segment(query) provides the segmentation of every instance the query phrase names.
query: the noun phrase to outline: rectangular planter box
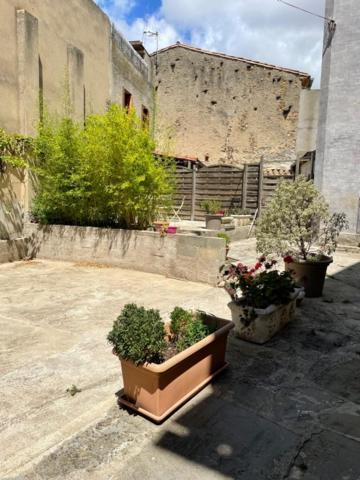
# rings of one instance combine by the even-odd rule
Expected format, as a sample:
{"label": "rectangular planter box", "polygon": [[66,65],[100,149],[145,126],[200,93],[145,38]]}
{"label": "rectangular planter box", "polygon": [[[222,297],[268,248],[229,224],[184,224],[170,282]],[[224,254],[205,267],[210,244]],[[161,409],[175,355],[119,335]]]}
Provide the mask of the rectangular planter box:
{"label": "rectangular planter box", "polygon": [[227,338],[230,331],[234,326],[232,322],[212,316],[207,316],[207,323],[215,323],[218,328],[215,332],[161,364],[148,364],[137,366],[131,362],[120,359],[122,369],[124,385],[124,391],[119,403],[140,413],[158,423],[162,421],[176,409],[197,393],[228,365],[225,360]]}
{"label": "rectangular planter box", "polygon": [[235,335],[241,339],[259,344],[262,344],[268,341],[279,331],[291,321],[295,314],[297,298],[300,292],[301,291],[295,293],[294,297],[287,305],[271,306],[266,309],[255,309],[257,316],[247,327],[241,322],[240,318],[242,315],[243,307],[238,305],[233,301],[228,304],[231,311],[233,321],[235,325]]}
{"label": "rectangular planter box", "polygon": [[251,221],[252,221],[253,217],[252,215],[232,215],[232,216],[234,220],[236,228],[237,227],[243,226],[250,225]]}

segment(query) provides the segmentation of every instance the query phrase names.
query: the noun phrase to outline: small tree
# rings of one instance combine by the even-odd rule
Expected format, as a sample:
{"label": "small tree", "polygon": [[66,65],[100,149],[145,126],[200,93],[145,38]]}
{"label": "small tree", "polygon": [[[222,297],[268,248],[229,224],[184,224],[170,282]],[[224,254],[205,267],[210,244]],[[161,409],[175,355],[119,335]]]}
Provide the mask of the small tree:
{"label": "small tree", "polygon": [[266,255],[273,253],[284,256],[290,254],[302,260],[307,260],[310,252],[316,247],[321,254],[331,255],[335,251],[339,234],[347,225],[345,213],[338,213],[330,214],[328,204],[313,183],[300,176],[293,182],[282,181],[277,188],[269,205],[261,216],[256,230],[257,250]]}

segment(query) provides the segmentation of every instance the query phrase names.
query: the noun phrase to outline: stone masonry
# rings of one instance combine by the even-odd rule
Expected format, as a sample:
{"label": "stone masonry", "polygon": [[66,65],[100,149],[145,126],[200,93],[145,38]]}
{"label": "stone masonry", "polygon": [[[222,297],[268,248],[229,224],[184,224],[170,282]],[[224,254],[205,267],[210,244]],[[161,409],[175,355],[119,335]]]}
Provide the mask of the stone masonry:
{"label": "stone masonry", "polygon": [[310,86],[310,77],[305,73],[199,49],[182,44],[177,44],[159,51],[157,56],[152,56],[157,64],[154,82],[158,108],[156,113],[158,130],[163,134],[164,130],[169,129],[170,143],[177,157],[196,157],[204,163],[215,164],[221,163],[240,164],[263,160],[274,162],[294,161],[296,157],[296,141],[301,90]]}

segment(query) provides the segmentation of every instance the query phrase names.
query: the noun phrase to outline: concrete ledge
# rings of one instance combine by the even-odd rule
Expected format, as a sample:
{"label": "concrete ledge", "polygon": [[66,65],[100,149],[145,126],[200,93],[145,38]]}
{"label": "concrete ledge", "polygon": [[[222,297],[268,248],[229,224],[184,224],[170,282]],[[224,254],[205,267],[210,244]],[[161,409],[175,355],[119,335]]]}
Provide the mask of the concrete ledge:
{"label": "concrete ledge", "polygon": [[90,227],[64,226],[56,225],[42,226],[35,224],[27,224],[25,228],[26,234],[29,238],[28,245],[28,256],[47,259],[81,262],[93,262],[112,265],[134,270],[161,274],[169,277],[207,283],[216,285],[220,266],[225,262],[225,240],[218,238],[201,237],[194,235],[185,234],[167,235],[162,237],[159,233],[146,231],[106,229]]}
{"label": "concrete ledge", "polygon": [[27,253],[27,245],[26,238],[15,238],[17,239],[4,240],[0,240],[0,264],[20,260],[26,257]]}
{"label": "concrete ledge", "polygon": [[346,246],[360,247],[360,234],[352,233],[341,233],[339,239],[339,245]]}

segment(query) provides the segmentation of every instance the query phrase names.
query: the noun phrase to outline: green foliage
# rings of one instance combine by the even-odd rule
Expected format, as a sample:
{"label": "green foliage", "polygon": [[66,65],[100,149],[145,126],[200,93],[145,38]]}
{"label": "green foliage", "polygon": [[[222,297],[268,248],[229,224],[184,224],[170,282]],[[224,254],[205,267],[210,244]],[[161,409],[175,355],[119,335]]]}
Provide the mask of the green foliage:
{"label": "green foliage", "polygon": [[237,207],[230,207],[229,211],[229,215],[252,215],[253,213],[251,210],[243,208]]}
{"label": "green foliage", "polygon": [[211,333],[210,327],[205,324],[200,313],[195,313],[185,310],[180,307],[175,307],[170,316],[171,322],[170,327],[172,335],[173,334],[177,349],[180,352],[193,345],[204,338]]}
{"label": "green foliage", "polygon": [[217,235],[218,238],[222,238],[224,239],[227,246],[230,244],[230,239],[229,235],[224,232],[219,232]]}
{"label": "green foliage", "polygon": [[242,291],[244,298],[244,303],[248,306],[255,308],[265,308],[272,304],[275,305],[280,305],[287,304],[290,300],[290,295],[294,290],[294,283],[290,272],[280,272],[276,269],[271,271],[264,271],[254,276],[247,277],[243,276],[240,278],[239,285]]}
{"label": "green foliage", "polygon": [[187,324],[192,320],[193,316],[192,312],[187,311],[180,307],[175,307],[173,311],[171,312],[170,317],[171,320],[170,325],[171,332],[176,340],[184,330]]}
{"label": "green foliage", "polygon": [[18,167],[22,168],[28,166],[28,159],[32,152],[33,148],[33,139],[30,137],[7,133],[5,130],[0,128],[0,160],[14,167]]}
{"label": "green foliage", "polygon": [[289,254],[296,256],[303,260],[307,259],[311,250],[317,244],[323,254],[331,255],[335,250],[337,245],[337,239],[341,231],[347,224],[345,214],[336,214],[330,215],[328,204],[313,183],[300,176],[293,182],[281,182],[275,192],[271,202],[262,215],[256,229],[257,247],[258,251],[265,254],[275,253],[283,256]]}
{"label": "green foliage", "polygon": [[204,200],[201,204],[201,208],[203,208],[206,212],[208,214],[216,214],[220,211],[221,207],[221,203],[219,201],[215,200]]}
{"label": "green foliage", "polygon": [[173,186],[172,164],[153,158],[154,143],[147,129],[143,128],[134,111],[128,112],[117,105],[111,105],[105,115],[92,115],[88,117],[84,129],[69,117],[56,121],[45,120],[40,126],[38,136],[35,141],[38,164],[37,172],[40,182],[40,188],[34,202],[34,214],[43,223],[65,223],[83,225],[124,227],[129,228],[146,228],[157,216],[160,208],[171,201]]}
{"label": "green foliage", "polygon": [[126,304],[120,315],[114,323],[112,328],[107,337],[108,341],[113,345],[115,354],[124,359],[132,361],[137,365],[148,363],[161,363],[166,349],[165,334],[165,329],[158,310],[151,309],[147,310],[134,304]]}

